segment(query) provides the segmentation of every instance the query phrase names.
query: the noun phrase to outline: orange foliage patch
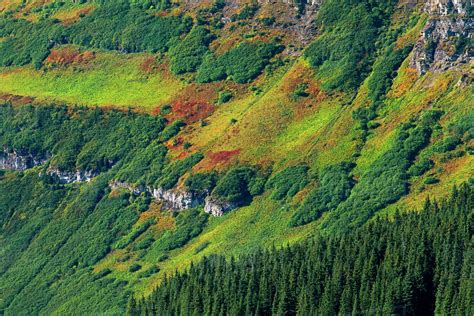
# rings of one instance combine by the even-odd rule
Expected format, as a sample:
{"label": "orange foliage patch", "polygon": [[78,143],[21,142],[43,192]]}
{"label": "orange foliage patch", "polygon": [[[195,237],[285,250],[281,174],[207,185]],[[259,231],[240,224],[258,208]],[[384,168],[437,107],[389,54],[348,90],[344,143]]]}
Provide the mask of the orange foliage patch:
{"label": "orange foliage patch", "polygon": [[[299,63],[290,71],[283,81],[281,89],[288,96],[289,100],[293,105],[298,118],[307,114],[309,108],[313,105],[321,103],[323,100],[327,98],[327,94],[323,91],[322,91],[318,82],[314,80],[315,75],[313,71],[303,64]],[[309,96],[307,97],[292,98],[292,95],[298,86],[303,84],[307,86],[306,91]]]}
{"label": "orange foliage patch", "polygon": [[122,192],[118,189],[116,189],[112,190],[109,194],[109,197],[112,198],[119,197],[121,193]]}
{"label": "orange foliage patch", "polygon": [[227,151],[221,151],[214,153],[212,153],[212,152],[208,154],[208,158],[210,163],[215,165],[216,164],[225,163],[231,160],[231,158],[237,155],[241,152],[241,148],[233,150]]}
{"label": "orange foliage patch", "polygon": [[52,50],[49,56],[46,58],[45,63],[46,65],[55,66],[67,66],[73,64],[81,64],[86,63],[91,60],[95,57],[94,53],[90,51],[86,51],[82,53],[77,50],[73,48],[64,48],[57,50]]}
{"label": "orange foliage patch", "polygon": [[94,8],[93,6],[89,6],[89,7],[82,8],[72,12],[62,20],[62,24],[67,25],[73,24],[73,23],[77,21],[82,17],[89,14]]}
{"label": "orange foliage patch", "polygon": [[197,122],[206,118],[212,114],[215,109],[214,105],[210,104],[206,102],[186,101],[177,101],[172,104],[172,112],[166,117],[171,121],[178,119],[183,119],[187,124],[191,124]]}
{"label": "orange foliage patch", "polygon": [[0,99],[2,102],[6,102],[10,103],[14,106],[19,106],[27,104],[32,104],[35,99],[34,97],[26,96],[22,96],[10,94],[6,93],[8,94],[2,94],[0,95]]}
{"label": "orange foliage patch", "polygon": [[166,230],[170,230],[175,228],[175,220],[171,212],[167,211],[162,211],[160,204],[155,203],[151,203],[148,210],[140,215],[140,222],[144,222],[152,218],[156,219],[156,223],[153,227],[153,229],[159,232]]}
{"label": "orange foliage patch", "polygon": [[157,69],[158,65],[155,57],[149,56],[151,57],[146,57],[140,66],[140,71],[144,73],[149,74],[153,72]]}

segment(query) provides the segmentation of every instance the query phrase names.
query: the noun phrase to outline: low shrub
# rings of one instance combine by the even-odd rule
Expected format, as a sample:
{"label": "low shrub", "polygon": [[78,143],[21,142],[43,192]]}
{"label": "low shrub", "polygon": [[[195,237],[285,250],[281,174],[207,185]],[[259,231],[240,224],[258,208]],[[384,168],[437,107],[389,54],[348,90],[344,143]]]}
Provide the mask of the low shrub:
{"label": "low shrub", "polygon": [[181,74],[191,72],[195,72],[201,64],[204,56],[208,51],[208,46],[213,39],[208,30],[203,27],[198,26],[193,28],[189,34],[182,40],[176,38],[169,51],[170,59],[170,67],[172,72],[176,74]]}
{"label": "low shrub", "polygon": [[249,167],[236,167],[227,171],[227,173],[218,180],[216,186],[212,192],[212,194],[226,201],[234,203],[241,203],[250,199],[251,195],[249,191],[249,185],[252,181],[256,174],[256,172],[253,168]]}
{"label": "low shrub", "polygon": [[415,163],[408,169],[408,173],[412,176],[420,176],[422,175],[432,168],[433,168],[434,164],[434,162],[430,159],[424,158],[419,160],[419,161]]}
{"label": "low shrub", "polygon": [[309,167],[305,165],[297,165],[288,167],[280,172],[271,177],[266,184],[266,190],[272,190],[271,198],[275,200],[281,200],[292,197],[306,186],[309,182],[309,177],[308,175]]}
{"label": "low shrub", "polygon": [[336,208],[339,204],[348,198],[355,183],[355,182],[350,175],[350,173],[354,165],[349,163],[342,163],[327,167],[320,172],[319,177],[319,186],[309,192],[302,204],[297,210],[290,222],[290,226],[298,226],[306,224],[319,218],[323,212],[329,211]]}
{"label": "low shrub", "polygon": [[128,271],[132,273],[133,273],[141,269],[141,265],[137,263],[134,263],[130,266],[129,267]]}
{"label": "low shrub", "polygon": [[435,184],[440,182],[440,180],[438,178],[431,176],[429,177],[428,177],[424,180],[424,184],[427,185]]}
{"label": "low shrub", "polygon": [[261,74],[265,67],[270,61],[272,57],[281,51],[282,47],[274,42],[269,43],[258,41],[253,43],[243,42],[232,48],[219,57],[215,57],[212,53],[205,56],[202,64],[197,73],[196,80],[202,83],[211,82],[221,80],[227,77],[238,83],[246,83],[254,79]]}
{"label": "low shrub", "polygon": [[163,171],[163,175],[158,182],[158,186],[166,190],[173,188],[177,183],[180,177],[184,175],[188,171],[195,165],[202,160],[204,156],[200,153],[196,153],[189,156],[183,159],[175,161],[167,166]]}
{"label": "low shrub", "polygon": [[219,94],[218,100],[218,104],[223,104],[228,102],[233,98],[233,94],[231,92],[227,91],[221,91]]}
{"label": "low shrub", "polygon": [[157,273],[161,270],[156,266],[152,266],[152,267],[146,270],[139,273],[138,276],[140,278],[146,278],[152,276],[152,275]]}
{"label": "low shrub", "polygon": [[215,186],[218,178],[217,173],[213,172],[208,173],[193,173],[186,179],[185,184],[186,188],[190,191],[197,192],[211,192]]}

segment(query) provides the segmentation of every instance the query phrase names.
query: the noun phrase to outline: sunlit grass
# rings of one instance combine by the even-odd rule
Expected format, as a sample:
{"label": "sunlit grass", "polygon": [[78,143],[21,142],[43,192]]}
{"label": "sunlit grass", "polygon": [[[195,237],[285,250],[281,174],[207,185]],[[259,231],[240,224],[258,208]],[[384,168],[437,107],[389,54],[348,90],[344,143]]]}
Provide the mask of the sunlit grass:
{"label": "sunlit grass", "polygon": [[144,74],[139,67],[146,57],[141,55],[128,56],[111,53],[98,53],[97,58],[87,65],[69,66],[65,69],[35,70],[31,67],[23,67],[12,69],[0,68],[0,93],[34,97],[41,102],[60,102],[90,106],[137,107],[150,109],[164,104],[174,97],[183,86],[181,82],[160,72],[154,72],[150,74]]}

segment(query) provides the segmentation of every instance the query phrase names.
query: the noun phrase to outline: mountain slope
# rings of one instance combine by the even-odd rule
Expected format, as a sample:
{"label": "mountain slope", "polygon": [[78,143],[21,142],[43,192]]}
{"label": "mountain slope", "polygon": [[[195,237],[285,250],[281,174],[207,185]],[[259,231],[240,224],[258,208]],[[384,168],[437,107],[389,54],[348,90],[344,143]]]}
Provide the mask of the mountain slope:
{"label": "mountain slope", "polygon": [[318,235],[331,236],[356,231],[378,217],[420,209],[427,197],[444,197],[454,185],[473,182],[474,104],[472,85],[472,5],[465,1],[325,1],[306,2],[170,1],[58,1],[0,2],[0,91],[2,103],[0,114],[0,200],[1,227],[0,310],[5,314],[53,314],[124,313],[129,296],[149,295],[165,276],[213,254],[240,257],[256,249],[298,243]]}

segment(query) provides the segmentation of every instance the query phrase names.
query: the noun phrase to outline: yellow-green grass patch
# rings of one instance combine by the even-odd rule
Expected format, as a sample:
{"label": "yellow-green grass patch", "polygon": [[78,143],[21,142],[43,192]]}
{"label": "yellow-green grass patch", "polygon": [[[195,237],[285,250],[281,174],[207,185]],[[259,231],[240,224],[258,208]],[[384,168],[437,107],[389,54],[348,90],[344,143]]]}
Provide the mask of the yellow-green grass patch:
{"label": "yellow-green grass patch", "polygon": [[40,102],[61,102],[80,105],[93,106],[133,107],[150,109],[168,102],[175,96],[184,85],[178,80],[168,75],[164,72],[154,72],[146,75],[139,67],[147,57],[143,55],[121,55],[114,53],[97,53],[94,61],[89,64],[46,70],[35,70],[31,66],[14,68],[0,68],[0,93],[34,97]]}

